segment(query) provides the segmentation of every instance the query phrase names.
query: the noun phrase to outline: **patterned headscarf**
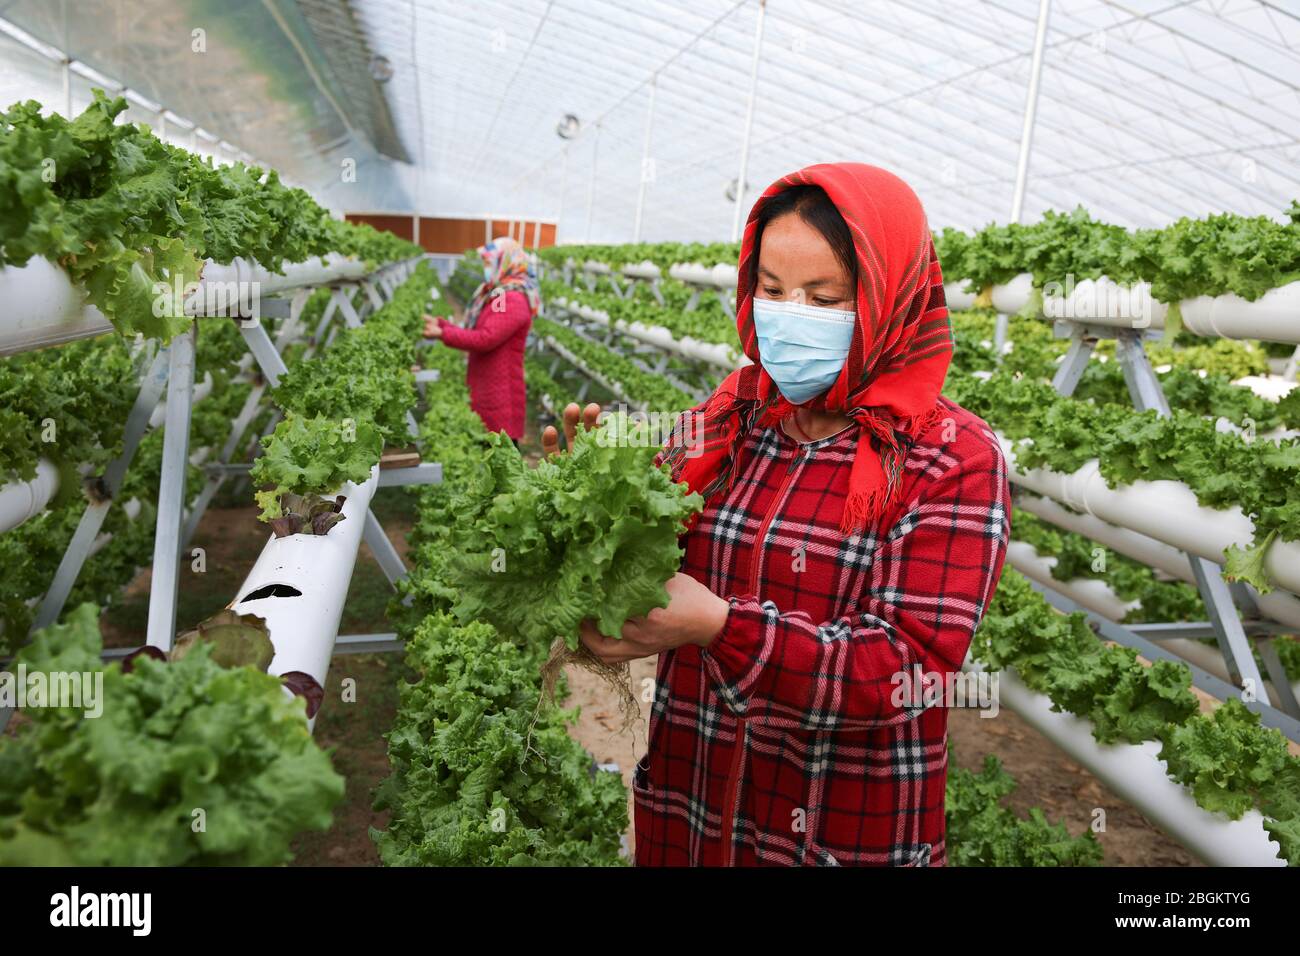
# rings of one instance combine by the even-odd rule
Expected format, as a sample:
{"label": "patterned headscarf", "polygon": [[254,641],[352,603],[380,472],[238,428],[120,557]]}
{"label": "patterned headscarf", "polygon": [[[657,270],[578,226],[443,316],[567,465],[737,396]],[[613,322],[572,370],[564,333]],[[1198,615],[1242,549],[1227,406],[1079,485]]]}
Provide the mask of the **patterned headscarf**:
{"label": "patterned headscarf", "polygon": [[693,436],[691,440],[671,439],[664,454],[677,479],[708,498],[729,487],[735,476],[738,447],[754,424],[775,425],[793,412],[794,406],[782,396],[762,364],[752,317],[751,261],[755,255],[756,219],[764,203],[787,188],[802,185],[821,186],[843,217],[852,235],[858,264],[856,296],[857,325],[845,365],[829,390],[804,404],[812,409],[843,413],[862,428],[841,527],[846,534],[861,530],[897,499],[907,448],[942,416],[938,401],[953,349],[941,271],[921,203],[909,186],[888,171],[861,163],[817,164],[782,178],[767,189],[751,211],[742,240],[737,297],[737,326],[744,352],[755,363],[732,372],[693,413],[703,419],[673,433]]}
{"label": "patterned headscarf", "polygon": [[483,263],[487,279],[477,287],[466,311],[466,327],[474,328],[480,314],[493,295],[501,294],[509,290],[518,290],[526,294],[532,313],[536,314],[540,305],[537,279],[528,256],[521,245],[511,237],[498,237],[477,250]]}

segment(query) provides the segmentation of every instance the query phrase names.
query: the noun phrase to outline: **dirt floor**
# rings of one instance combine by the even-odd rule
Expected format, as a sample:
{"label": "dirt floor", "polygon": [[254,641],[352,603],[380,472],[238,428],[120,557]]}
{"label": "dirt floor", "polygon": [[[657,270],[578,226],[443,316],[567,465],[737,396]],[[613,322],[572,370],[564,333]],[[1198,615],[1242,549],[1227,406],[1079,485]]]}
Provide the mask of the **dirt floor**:
{"label": "dirt floor", "polygon": [[[1006,801],[1018,813],[1036,805],[1077,834],[1090,824],[1095,807],[1106,809],[1106,831],[1099,834],[1108,866],[1195,866],[1196,860],[1014,714],[1006,710],[987,720],[974,711],[954,710],[949,721],[955,761],[962,766],[979,766],[987,753],[996,754],[1020,786]],[[325,702],[316,726],[316,738],[332,751],[335,766],[347,779],[347,792],[329,832],[303,835],[295,842],[296,866],[379,865],[369,828],[383,828],[385,818],[371,809],[374,790],[387,774],[385,732],[393,725],[400,662],[397,655],[365,654],[336,656],[328,679]],[[206,567],[201,574],[187,569],[181,581],[177,628],[189,628],[231,601],[268,534],[254,507],[242,504],[250,496],[233,488],[204,516],[194,543],[205,549]],[[645,747],[650,702],[642,701],[642,721],[625,731],[612,691],[589,672],[569,669],[569,705],[582,709],[571,734],[602,763],[616,763],[626,784]],[[390,632],[384,612],[392,592],[364,544],[347,600],[340,633]],[[148,571],[132,582],[123,599],[105,612],[103,624],[108,646],[139,645],[147,620]],[[375,499],[375,510],[401,554],[406,552],[406,538],[415,516],[410,496],[398,489],[383,489]],[[633,665],[633,685],[640,698],[644,680],[654,678],[654,663],[648,659]],[[355,680],[356,702],[344,703],[340,687],[345,677]],[[538,452],[536,434],[532,429],[522,445],[535,458]]]}

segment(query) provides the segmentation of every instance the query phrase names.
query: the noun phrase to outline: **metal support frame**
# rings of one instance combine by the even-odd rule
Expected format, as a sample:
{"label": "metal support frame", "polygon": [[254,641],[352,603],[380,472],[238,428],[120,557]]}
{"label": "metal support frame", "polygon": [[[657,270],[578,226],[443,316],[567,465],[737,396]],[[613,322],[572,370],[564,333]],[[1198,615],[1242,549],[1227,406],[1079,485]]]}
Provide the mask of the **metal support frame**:
{"label": "metal support frame", "polygon": [[[34,632],[57,621],[124,480],[131,461],[149,427],[149,421],[166,390],[164,432],[146,643],[168,651],[174,639],[181,557],[208,506],[226,478],[246,472],[250,466],[230,463],[244,432],[258,412],[267,384],[254,385],[221,450],[220,461],[206,465],[209,480],[190,508],[184,507],[194,386],[196,330],[194,324],[148,358],[135,401],[124,425],[122,452],[110,462],[93,486],[92,495],[48,588],[36,610],[30,631]],[[273,343],[259,319],[236,319],[251,354],[271,387],[287,370],[280,353],[301,327],[301,314],[313,290],[300,289],[290,301],[272,298],[259,302],[261,316],[285,318]],[[380,308],[386,301],[370,279],[334,289],[313,337],[312,353],[336,312],[342,312],[350,328],[362,324],[351,298],[359,287],[368,294],[362,312]],[[373,513],[368,511],[365,539],[392,584],[407,574],[406,569]],[[380,480],[381,488],[441,482],[442,472],[439,463],[424,463],[416,467],[386,470]],[[390,300],[396,289],[393,275],[374,278]],[[13,710],[0,707],[0,731],[6,724]],[[105,657],[125,656],[111,650]],[[376,635],[381,642],[391,635]]]}
{"label": "metal support frame", "polygon": [[736,317],[735,306],[730,293],[722,289],[717,289],[716,294],[724,310],[730,318],[734,321]]}
{"label": "metal support frame", "polygon": [[[1145,329],[1109,329],[1061,319],[1053,326],[1057,337],[1071,336],[1071,345],[1053,380],[1053,387],[1063,396],[1074,393],[1100,338],[1115,337],[1118,358],[1134,408],[1143,411],[1154,410],[1160,417],[1169,417],[1172,412],[1144,348]],[[1252,690],[1256,696],[1264,695],[1262,678],[1252,652],[1252,646],[1234,597],[1217,564],[1197,555],[1187,554],[1196,585],[1207,610],[1209,627],[1223,656],[1228,672],[1243,689]],[[1300,719],[1300,708],[1286,680],[1282,678],[1279,699],[1286,713]],[[1270,639],[1261,640],[1261,656],[1273,677],[1270,656],[1277,658]],[[1284,675],[1279,661],[1277,673]],[[1246,607],[1254,608],[1251,600]]]}
{"label": "metal support frame", "polygon": [[41,629],[57,621],[121,486],[135,452],[148,429],[149,419],[160,400],[167,383],[168,371],[168,353],[165,348],[155,353],[142,377],[136,400],[127,418],[123,438],[123,450],[107,467],[96,487],[95,499],[88,503],[50,584],[34,616],[31,632]]}
{"label": "metal support frame", "polygon": [[390,584],[396,586],[397,582],[406,577],[408,571],[382,526],[371,509],[367,509],[363,539],[367,544]]}
{"label": "metal support frame", "polygon": [[227,469],[242,437],[260,410],[262,397],[266,389],[265,383],[259,383],[252,388],[235,420],[220,453],[218,462],[208,466],[208,479],[187,516],[182,530],[181,545],[182,551],[187,549],[206,510],[232,472]]}
{"label": "metal support frame", "polygon": [[[1185,665],[1191,672],[1193,685],[1222,701],[1241,694],[1239,688],[1192,664],[1130,628],[1115,623],[1082,607],[1064,595],[1035,581],[1030,581],[1030,586],[1057,609],[1067,613],[1078,612],[1084,614],[1089,624],[1100,638],[1132,648],[1149,661],[1164,660]],[[1241,700],[1247,708],[1259,714],[1263,725],[1277,729],[1292,741],[1300,742],[1300,719],[1269,704],[1261,684],[1255,700]]]}
{"label": "metal support frame", "polygon": [[[1061,395],[1068,397],[1073,394],[1091,358],[1097,344],[1097,338],[1089,333],[1086,328],[1075,326],[1073,332],[1071,344],[1053,379],[1053,388]],[[1056,329],[1062,328],[1059,322]]]}
{"label": "metal support frame", "polygon": [[1171,415],[1167,399],[1153,370],[1142,343],[1144,332],[1135,330],[1120,330],[1117,335],[1117,356],[1130,394],[1136,407],[1142,410],[1156,410],[1163,418]]}
{"label": "metal support frame", "polygon": [[190,328],[173,339],[169,347],[169,364],[161,471],[146,638],[146,644],[168,651],[174,639],[180,568],[181,523],[184,508],[195,361],[195,330],[192,323]]}

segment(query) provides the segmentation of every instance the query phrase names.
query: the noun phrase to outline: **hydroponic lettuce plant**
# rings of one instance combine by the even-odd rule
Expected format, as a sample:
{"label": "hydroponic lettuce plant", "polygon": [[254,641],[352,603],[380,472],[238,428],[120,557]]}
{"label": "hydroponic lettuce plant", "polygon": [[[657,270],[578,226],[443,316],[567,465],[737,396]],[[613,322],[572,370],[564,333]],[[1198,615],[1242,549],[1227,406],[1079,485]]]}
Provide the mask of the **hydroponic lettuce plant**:
{"label": "hydroponic lettuce plant", "polygon": [[108,98],[98,89],[86,110],[71,121],[55,112],[44,116],[35,100],[19,103],[0,115],[0,265],[23,266],[35,255],[59,264],[121,333],[169,338],[190,325],[176,304],[158,309],[157,283],[168,289],[198,280],[204,259],[225,263],[239,255],[278,272],[283,264],[335,252],[357,256],[372,263],[418,253],[418,248],[388,233],[335,220],[305,192],[283,186],[275,173],[240,164],[218,167],[158,140],[146,124],[117,124],[116,119],[127,107],[124,97]]}
{"label": "hydroponic lettuce plant", "polygon": [[936,248],[948,283],[965,280],[968,291],[979,292],[1024,272],[1031,273],[1036,287],[1072,276],[1076,282],[1105,275],[1119,283],[1150,282],[1153,298],[1170,303],[1197,296],[1234,293],[1252,302],[1270,290],[1300,279],[1300,204],[1293,202],[1286,212],[1287,221],[1282,224],[1266,216],[1247,217],[1227,213],[1196,220],[1185,217],[1163,228],[1133,231],[1094,220],[1082,207],[1069,213],[1047,212],[1039,223],[991,225],[971,235],[948,228],[935,235]]}
{"label": "hydroponic lettuce plant", "polygon": [[988,754],[979,773],[950,764],[947,775],[945,807],[947,862],[955,866],[1042,867],[1079,866],[1100,866],[1103,861],[1102,848],[1091,831],[1072,837],[1062,823],[1052,824],[1040,808],[1032,807],[1027,818],[1018,817],[999,802],[1015,790],[1016,784],[996,756]]}
{"label": "hydroponic lettuce plant", "polygon": [[371,830],[385,864],[396,866],[437,866],[618,865],[621,834],[627,826],[627,794],[618,773],[594,772],[592,757],[565,732],[572,715],[554,710],[536,713],[539,654],[502,638],[491,626],[480,621],[461,626],[447,614],[427,616],[407,644],[407,662],[419,680],[400,684],[398,715],[388,737],[391,775],[378,790],[375,808],[392,812],[386,831]]}
{"label": "hydroponic lettuce plant", "polygon": [[1017,572],[1007,567],[971,645],[971,656],[993,671],[1010,666],[1029,689],[1048,695],[1054,709],[1076,714],[1093,722],[1093,735],[1100,743],[1159,741],[1164,745],[1159,755],[1167,764],[1170,777],[1188,787],[1199,806],[1237,818],[1252,805],[1268,817],[1264,824],[1290,863],[1300,862],[1300,763],[1290,755],[1279,732],[1261,727],[1258,717],[1235,700],[1226,701],[1211,717],[1199,715],[1197,701],[1190,691],[1190,672],[1185,664],[1161,661],[1145,667],[1132,649],[1102,644],[1090,630],[1082,613],[1060,614]]}
{"label": "hydroponic lettuce plant", "polygon": [[269,866],[289,861],[291,840],[303,830],[325,830],[344,791],[344,782],[308,732],[301,700],[286,696],[280,679],[250,667],[222,668],[212,658],[208,642],[199,642],[179,660],[167,662],[137,656],[128,674],[118,663],[103,665],[96,607],[84,604],[67,615],[65,624],[39,631],[17,657],[30,673],[84,673],[102,682],[101,715],[87,718],[86,707],[31,707],[14,735],[0,737],[0,865],[137,866],[220,865]]}
{"label": "hydroponic lettuce plant", "polygon": [[1228,699],[1210,715],[1200,715],[1163,733],[1160,759],[1166,761],[1171,778],[1190,788],[1198,805],[1237,820],[1248,810],[1257,807],[1267,818],[1263,826],[1282,849],[1282,855],[1294,864],[1300,860],[1300,760],[1289,753],[1286,740],[1279,731],[1261,726],[1260,717],[1235,699]]}
{"label": "hydroponic lettuce plant", "polygon": [[382,455],[383,442],[378,430],[368,422],[300,416],[290,412],[276,427],[272,434],[261,439],[263,453],[255,462],[250,474],[254,484],[273,486],[256,492],[256,500],[261,509],[261,520],[269,522],[284,515],[282,496],[291,493],[297,495],[321,495],[336,491],[346,481],[361,483],[368,479],[372,468]]}
{"label": "hydroponic lettuce plant", "polygon": [[612,415],[600,428],[579,434],[569,452],[528,466],[510,441],[494,435],[480,465],[451,503],[456,523],[449,529],[447,583],[459,593],[453,609],[461,621],[484,620],[526,644],[546,646],[558,638],[576,650],[580,623],[589,617],[606,636],[617,637],[624,622],[669,602],[665,584],[678,569],[682,553],[677,541],[687,519],[701,507],[702,500],[671,479],[667,467],[653,464],[660,445],[646,428]]}
{"label": "hydroponic lettuce plant", "polygon": [[417,400],[412,366],[416,359],[415,344],[420,333],[421,315],[434,280],[433,270],[422,263],[386,304],[367,319],[363,326],[342,330],[319,357],[295,363],[277,383],[271,395],[278,405],[301,415],[371,421],[379,430],[387,446],[403,446],[412,442],[406,419]]}

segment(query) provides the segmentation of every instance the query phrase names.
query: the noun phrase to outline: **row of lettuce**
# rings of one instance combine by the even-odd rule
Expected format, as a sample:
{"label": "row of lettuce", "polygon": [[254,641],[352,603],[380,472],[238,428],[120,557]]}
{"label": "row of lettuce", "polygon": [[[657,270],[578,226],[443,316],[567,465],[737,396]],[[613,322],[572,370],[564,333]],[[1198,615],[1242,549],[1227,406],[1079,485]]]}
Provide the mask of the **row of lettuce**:
{"label": "row of lettuce", "polygon": [[[327,829],[345,784],[307,729],[302,698],[286,696],[281,679],[267,674],[272,642],[255,620],[227,613],[180,637],[168,659],[138,652],[121,663],[103,665],[98,602],[81,604],[23,646],[9,669],[29,675],[80,674],[103,685],[93,718],[84,707],[50,706],[30,695],[14,734],[0,738],[0,863],[96,865],[273,865],[290,860],[292,839],[301,831]],[[362,327],[338,331],[316,359],[314,342],[290,343],[283,353],[290,370],[270,393],[284,418],[262,441],[262,454],[253,467],[265,519],[274,524],[288,495],[325,495],[346,479],[365,480],[388,442],[407,444],[404,413],[416,404],[412,366],[422,310],[434,278],[424,265]],[[198,351],[200,373],[228,376],[245,350],[233,322],[203,324]],[[111,575],[92,560],[90,577],[112,594],[131,578],[152,547],[153,525],[142,513],[134,524],[145,529],[137,548],[115,557]],[[125,488],[151,499],[158,484],[146,457],[136,459]],[[221,407],[227,432],[248,385],[226,406],[218,393],[197,405],[193,434],[202,435],[199,410]],[[24,543],[58,508],[0,538],[0,548]],[[302,320],[306,328],[316,326],[329,295],[320,291],[308,302]],[[85,351],[119,349],[120,340],[103,339],[69,348]],[[202,471],[190,468],[190,493],[203,481]],[[351,376],[355,369],[367,370],[366,382]]]}
{"label": "row of lettuce", "polygon": [[32,101],[21,102],[0,113],[0,266],[23,266],[34,256],[58,263],[122,335],[141,333],[166,340],[189,326],[184,316],[155,312],[156,282],[170,288],[196,281],[205,259],[225,264],[240,256],[278,273],[283,265],[335,253],[376,265],[417,253],[417,248],[389,233],[335,220],[304,191],[283,186],[275,172],[239,164],[220,166],[158,139],[146,124],[117,123],[128,102],[96,90],[91,104],[71,120]]}
{"label": "row of lettuce", "polygon": [[[522,634],[498,615],[484,612],[485,603],[498,610],[514,605],[517,613],[540,624],[547,621],[558,587],[546,568],[525,572],[525,542],[540,540],[540,530],[520,528],[506,555],[509,573],[494,574],[486,527],[502,528],[482,513],[504,471],[519,479],[527,468],[511,442],[489,435],[469,404],[464,354],[435,344],[421,356],[422,366],[439,371],[439,379],[426,385],[426,409],[420,423],[421,443],[435,452],[443,467],[443,484],[419,488],[418,521],[409,538],[412,569],[389,613],[406,643],[406,664],[415,680],[400,683],[398,713],[387,743],[391,774],[377,793],[376,809],[389,811],[387,828],[371,832],[387,865],[618,865],[622,836],[627,826],[627,794],[618,774],[596,771],[592,757],[566,733],[572,713],[542,704],[542,671],[550,641],[535,633]],[[515,489],[516,513],[532,512],[525,490]],[[508,590],[512,585],[532,589],[528,595]],[[446,299],[434,303],[435,311],[446,310]]]}
{"label": "row of lettuce", "polygon": [[[1104,475],[1112,485],[1159,477],[1184,481],[1212,508],[1239,504],[1257,522],[1256,548],[1227,554],[1229,574],[1267,590],[1261,556],[1273,538],[1300,539],[1300,441],[1245,437],[1215,428],[1218,417],[1257,429],[1300,426],[1300,402],[1269,403],[1230,383],[1232,375],[1266,369],[1266,359],[1252,343],[1220,342],[1211,347],[1179,341],[1160,345],[1161,382],[1177,411],[1169,420],[1131,410],[1117,362],[1093,362],[1073,399],[1060,397],[1047,383],[1064,348],[1040,322],[1013,322],[1011,347],[1000,363],[992,348],[994,313],[979,311],[953,316],[956,354],[945,392],[1017,441],[1021,466],[1073,471],[1090,458],[1100,458]],[[972,646],[972,657],[990,669],[1012,667],[1031,689],[1048,695],[1056,709],[1089,718],[1100,744],[1159,741],[1170,776],[1187,787],[1200,806],[1236,818],[1253,807],[1267,818],[1266,827],[1288,861],[1300,862],[1300,761],[1289,753],[1285,738],[1236,700],[1227,701],[1211,715],[1199,716],[1188,667],[1163,661],[1147,667],[1132,650],[1100,643],[1081,614],[1060,615],[1010,567]],[[1107,568],[1086,575],[1105,579],[1119,594],[1142,601],[1131,620],[1165,620],[1203,616],[1197,592],[1184,584],[1158,581],[1150,570],[1108,555]],[[1082,554],[1094,555],[1094,543],[1026,520],[1025,536],[1043,553],[1058,557],[1058,577],[1081,574]],[[1282,641],[1284,659],[1296,666],[1295,642]],[[547,388],[562,389],[548,376]]]}
{"label": "row of lettuce", "polygon": [[[1300,202],[1294,202],[1276,218],[1265,216],[1248,217],[1227,213],[1196,219],[1185,217],[1161,228],[1133,230],[1094,219],[1082,206],[1069,213],[1048,211],[1040,221],[1030,224],[992,224],[972,233],[948,227],[933,235],[947,282],[964,281],[969,290],[980,292],[1023,273],[1032,274],[1036,288],[1072,277],[1077,281],[1105,276],[1122,284],[1147,281],[1156,300],[1173,303],[1196,296],[1234,293],[1252,302],[1270,290],[1300,280]],[[621,245],[565,245],[538,250],[540,258],[559,269],[569,260],[579,263],[592,259],[615,268],[650,261],[666,276],[674,263],[736,264],[740,252],[738,243],[645,243]]]}

